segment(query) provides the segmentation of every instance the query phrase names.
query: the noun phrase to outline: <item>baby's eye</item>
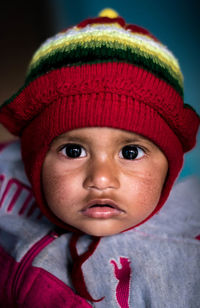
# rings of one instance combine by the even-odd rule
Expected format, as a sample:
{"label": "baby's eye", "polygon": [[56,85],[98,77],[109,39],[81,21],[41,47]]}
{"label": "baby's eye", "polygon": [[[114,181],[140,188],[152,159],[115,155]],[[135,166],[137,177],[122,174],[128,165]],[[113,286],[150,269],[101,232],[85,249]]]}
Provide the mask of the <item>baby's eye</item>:
{"label": "baby's eye", "polygon": [[143,150],[139,147],[135,145],[128,145],[123,147],[119,154],[120,158],[123,158],[129,160],[133,160],[138,159],[144,156],[145,154],[144,150]]}
{"label": "baby's eye", "polygon": [[59,152],[63,154],[63,155],[73,159],[76,158],[84,157],[86,156],[86,152],[84,148],[80,145],[76,144],[72,144],[70,143],[68,144],[67,144],[61,148]]}

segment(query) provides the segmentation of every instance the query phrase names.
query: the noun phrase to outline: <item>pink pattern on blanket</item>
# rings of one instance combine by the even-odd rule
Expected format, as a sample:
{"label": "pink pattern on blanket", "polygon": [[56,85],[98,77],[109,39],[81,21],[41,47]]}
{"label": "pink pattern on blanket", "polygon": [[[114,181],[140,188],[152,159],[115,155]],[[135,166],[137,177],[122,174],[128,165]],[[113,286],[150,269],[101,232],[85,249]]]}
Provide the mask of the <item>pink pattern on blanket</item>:
{"label": "pink pattern on blanket", "polygon": [[116,298],[120,308],[129,308],[129,298],[130,282],[131,274],[130,261],[127,259],[129,258],[121,257],[120,256],[120,260],[121,268],[119,268],[115,260],[111,260],[110,262],[114,265],[114,271],[116,279],[119,280],[119,281],[116,288]]}

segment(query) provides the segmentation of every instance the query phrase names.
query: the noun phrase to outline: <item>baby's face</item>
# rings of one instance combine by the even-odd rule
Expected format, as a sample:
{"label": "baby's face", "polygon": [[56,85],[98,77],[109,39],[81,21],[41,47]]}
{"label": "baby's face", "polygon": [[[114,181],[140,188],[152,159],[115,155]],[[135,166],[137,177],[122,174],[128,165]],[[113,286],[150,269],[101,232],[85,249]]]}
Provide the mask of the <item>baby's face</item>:
{"label": "baby's face", "polygon": [[96,128],[92,127],[73,130],[63,134],[54,139],[44,161],[43,168],[43,185],[45,197],[48,204],[53,213],[64,222],[88,234],[96,236],[106,236],[115,234],[134,226],[141,222],[150,215],[157,205],[167,173],[168,167],[167,159],[157,146],[148,140],[139,135],[125,131],[109,128]]}

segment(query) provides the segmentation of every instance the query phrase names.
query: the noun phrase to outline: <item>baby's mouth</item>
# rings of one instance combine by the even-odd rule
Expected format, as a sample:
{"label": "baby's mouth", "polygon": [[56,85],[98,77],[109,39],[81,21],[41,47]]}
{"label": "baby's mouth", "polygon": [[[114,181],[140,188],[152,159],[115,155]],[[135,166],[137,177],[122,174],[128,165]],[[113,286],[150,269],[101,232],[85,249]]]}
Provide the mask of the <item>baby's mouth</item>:
{"label": "baby's mouth", "polygon": [[115,208],[109,204],[95,204],[90,207],[90,208],[99,207],[103,207],[101,208],[106,207]]}
{"label": "baby's mouth", "polygon": [[125,212],[114,202],[111,200],[99,199],[97,200],[93,200],[88,203],[83,209],[82,211],[81,211],[83,215],[92,218],[96,218],[105,219],[115,217],[120,215]]}

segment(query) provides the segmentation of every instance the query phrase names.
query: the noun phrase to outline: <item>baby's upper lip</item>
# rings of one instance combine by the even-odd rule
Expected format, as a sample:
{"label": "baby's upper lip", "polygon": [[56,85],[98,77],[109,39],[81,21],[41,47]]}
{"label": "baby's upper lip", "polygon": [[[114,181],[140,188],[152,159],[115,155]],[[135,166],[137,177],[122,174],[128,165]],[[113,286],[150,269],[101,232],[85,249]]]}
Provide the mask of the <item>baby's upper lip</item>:
{"label": "baby's upper lip", "polygon": [[82,210],[83,211],[87,209],[92,207],[93,206],[98,205],[102,206],[105,205],[105,206],[107,205],[111,207],[120,211],[123,211],[119,206],[117,203],[110,199],[103,199],[99,198],[101,199],[94,199],[90,200]]}

